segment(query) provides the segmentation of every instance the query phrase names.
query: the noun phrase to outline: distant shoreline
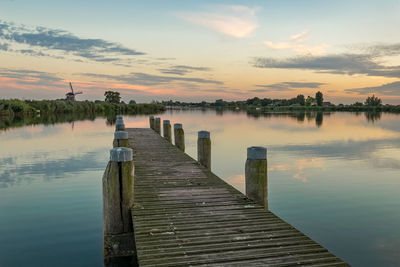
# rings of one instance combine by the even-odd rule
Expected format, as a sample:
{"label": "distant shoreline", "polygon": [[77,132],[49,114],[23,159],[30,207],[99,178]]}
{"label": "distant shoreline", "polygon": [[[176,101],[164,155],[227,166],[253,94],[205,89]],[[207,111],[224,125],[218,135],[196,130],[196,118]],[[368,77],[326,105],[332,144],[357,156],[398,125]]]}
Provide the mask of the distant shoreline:
{"label": "distant shoreline", "polygon": [[268,106],[254,106],[252,105],[239,107],[235,106],[225,106],[221,107],[213,106],[207,106],[205,107],[193,105],[182,105],[180,106],[168,106],[164,107],[168,110],[201,109],[231,110],[244,111],[251,113],[276,112],[341,112],[381,112],[400,113],[400,106],[387,105],[375,106],[354,106],[350,105],[336,106],[276,106],[272,107]]}
{"label": "distant shoreline", "polygon": [[92,114],[96,115],[107,114],[151,114],[160,112],[165,110],[165,107],[161,104],[156,103],[144,104],[128,103],[130,104],[122,103],[113,103],[102,101],[79,101],[57,100],[42,100],[38,101],[34,100],[26,100],[11,99],[7,100],[0,100],[0,119],[6,117],[15,117],[44,115],[61,114]]}

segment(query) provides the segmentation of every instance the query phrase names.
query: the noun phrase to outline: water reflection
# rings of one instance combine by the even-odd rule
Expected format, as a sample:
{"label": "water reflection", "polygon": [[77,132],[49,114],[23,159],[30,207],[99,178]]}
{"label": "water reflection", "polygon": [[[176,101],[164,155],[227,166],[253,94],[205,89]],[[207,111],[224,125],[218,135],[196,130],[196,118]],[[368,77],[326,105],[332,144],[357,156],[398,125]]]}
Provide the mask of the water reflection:
{"label": "water reflection", "polygon": [[302,122],[304,122],[305,118],[305,112],[299,112],[294,114],[296,114],[296,117],[297,121],[301,123]]}
{"label": "water reflection", "polygon": [[110,115],[106,116],[106,125],[109,126],[115,125],[116,121],[116,116],[114,115]]}
{"label": "water reflection", "polygon": [[[244,167],[247,146],[260,145],[268,148],[269,183],[270,209],[354,266],[386,266],[400,261],[396,240],[400,240],[398,228],[400,221],[400,178],[400,115],[383,113],[373,115],[364,113],[280,112],[273,113],[212,110],[179,110],[165,112],[161,117],[175,123],[182,123],[185,130],[186,152],[197,159],[196,143],[198,130],[211,131],[213,171],[244,193]],[[0,143],[0,237],[10,242],[0,242],[0,266],[40,265],[43,258],[49,258],[48,265],[71,265],[63,255],[73,256],[81,265],[94,266],[102,263],[101,202],[101,179],[112,143],[115,116],[95,117],[80,115],[54,116],[1,122]],[[124,116],[126,127],[148,127],[148,116]],[[20,251],[29,256],[26,260],[19,256]],[[41,246],[37,248],[39,239],[44,237],[46,242],[39,242]],[[25,238],[35,233],[35,238]],[[75,218],[74,224],[68,223]]]}
{"label": "water reflection", "polygon": [[92,114],[88,113],[84,113],[74,114],[46,114],[39,116],[28,116],[0,117],[0,130],[5,130],[11,128],[20,127],[28,125],[52,125],[61,123],[65,123],[67,122],[72,124],[74,121],[91,120],[91,121],[95,120],[96,116]]}
{"label": "water reflection", "polygon": [[[21,157],[12,157],[0,158],[0,166],[3,166],[0,170],[0,188],[18,185],[22,183],[30,183],[34,179],[42,178],[45,181],[49,181],[53,179],[58,179],[65,178],[67,174],[78,174],[85,171],[96,170],[104,166],[104,162],[95,155],[104,151],[93,151],[74,156],[57,159],[52,159],[47,153],[31,155],[32,159],[22,159],[24,164],[16,164],[21,162]],[[43,158],[50,158],[50,159],[42,162]]]}
{"label": "water reflection", "polygon": [[[0,116],[0,131],[29,125],[52,125],[65,123],[67,122],[71,124],[71,127],[73,130],[75,121],[82,121],[86,120],[93,121],[97,118],[105,118],[105,124],[108,126],[114,125],[116,120],[116,113],[112,112],[102,115],[97,115],[90,113],[71,113],[49,114],[45,114],[34,116]],[[133,116],[146,116],[144,115],[130,115]]]}
{"label": "water reflection", "polygon": [[368,122],[374,123],[380,120],[381,118],[382,112],[375,111],[373,112],[366,112],[364,113],[366,118]]}
{"label": "water reflection", "polygon": [[323,114],[322,112],[318,112],[316,113],[315,122],[317,127],[321,127],[323,122]]}
{"label": "water reflection", "polygon": [[[0,131],[11,128],[20,127],[28,125],[51,125],[68,122],[71,123],[71,128],[74,128],[74,121],[90,120],[92,121],[98,118],[105,118],[105,124],[108,126],[114,125],[116,120],[115,113],[106,114],[101,116],[92,114],[81,113],[79,114],[49,114],[51,115],[44,114],[40,116],[4,117],[0,117]],[[239,114],[246,113],[248,117],[254,118],[258,118],[262,117],[267,118],[289,118],[294,119],[299,123],[304,123],[306,118],[309,121],[315,121],[315,126],[318,128],[322,126],[324,117],[332,114],[332,112],[308,111],[284,112],[266,112],[259,110],[251,110],[247,111],[235,110],[228,110],[217,108],[214,111],[217,116],[223,116],[224,114]],[[381,120],[382,112],[353,112],[352,114],[359,116],[363,113],[368,122],[374,123]],[[200,112],[205,115],[210,113],[211,110],[203,108],[202,109],[186,110],[175,110],[173,111],[176,115],[181,112]]]}
{"label": "water reflection", "polygon": [[303,111],[291,112],[273,112],[267,113],[255,110],[252,110],[247,112],[248,116],[256,118],[264,117],[268,118],[275,117],[286,118],[290,118],[294,119],[299,123],[304,123],[306,117],[308,121],[315,120],[315,124],[318,128],[322,126],[323,122],[323,119],[324,115],[329,115],[332,113],[328,112]]}

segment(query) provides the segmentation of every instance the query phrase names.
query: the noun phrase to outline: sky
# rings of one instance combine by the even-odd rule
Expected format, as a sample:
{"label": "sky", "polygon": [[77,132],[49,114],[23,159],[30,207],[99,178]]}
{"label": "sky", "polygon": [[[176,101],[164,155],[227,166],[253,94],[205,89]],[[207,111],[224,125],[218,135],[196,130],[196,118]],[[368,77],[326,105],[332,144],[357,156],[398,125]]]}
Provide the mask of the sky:
{"label": "sky", "polygon": [[167,100],[189,101],[242,100],[256,96],[262,98],[292,98],[299,94],[314,96],[317,91],[322,91],[325,100],[337,103],[352,103],[356,101],[364,101],[367,96],[374,94],[382,98],[384,103],[400,104],[400,0],[342,0],[332,1],[310,0],[290,0],[204,1],[186,0],[179,1],[91,0],[83,1],[67,0],[0,0],[0,99],[61,99],[69,90],[69,82],[83,94],[77,96],[78,100],[103,100],[105,90],[119,91],[124,101],[145,102]]}

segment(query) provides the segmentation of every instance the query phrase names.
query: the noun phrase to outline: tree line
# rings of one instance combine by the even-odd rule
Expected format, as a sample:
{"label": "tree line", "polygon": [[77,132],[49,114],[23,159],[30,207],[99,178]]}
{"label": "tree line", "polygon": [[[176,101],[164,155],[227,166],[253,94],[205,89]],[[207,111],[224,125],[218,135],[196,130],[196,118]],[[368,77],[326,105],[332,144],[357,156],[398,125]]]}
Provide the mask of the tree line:
{"label": "tree line", "polygon": [[0,100],[0,116],[13,116],[26,115],[47,114],[65,114],[69,113],[104,114],[114,113],[135,114],[144,114],[157,113],[166,109],[162,104],[157,103],[143,104],[137,104],[133,99],[128,103],[121,101],[119,92],[107,91],[104,95],[105,97],[104,101],[100,100],[92,101],[70,101],[62,99],[56,100],[20,100],[16,99],[4,100]]}
{"label": "tree line", "polygon": [[400,111],[400,106],[386,105],[382,105],[382,100],[374,95],[368,96],[364,102],[356,102],[350,105],[346,105],[340,104],[336,105],[329,102],[324,102],[324,96],[322,92],[316,92],[314,97],[310,96],[305,97],[302,93],[293,98],[287,99],[277,99],[253,97],[243,101],[225,101],[222,99],[218,99],[213,102],[208,102],[204,101],[200,102],[184,102],[168,100],[160,102],[166,106],[176,106],[199,107],[229,108],[244,109],[262,108],[268,110],[272,109],[275,110],[283,110],[287,109],[292,110],[300,110],[309,108],[312,109],[341,110],[345,111],[352,110],[360,111],[365,110],[376,109],[384,111]]}

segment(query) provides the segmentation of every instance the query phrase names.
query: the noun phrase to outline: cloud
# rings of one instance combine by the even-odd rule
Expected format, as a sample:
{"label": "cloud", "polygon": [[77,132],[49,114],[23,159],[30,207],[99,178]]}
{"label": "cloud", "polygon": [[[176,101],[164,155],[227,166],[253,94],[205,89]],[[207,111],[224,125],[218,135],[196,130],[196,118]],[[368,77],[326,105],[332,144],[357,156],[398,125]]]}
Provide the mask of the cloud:
{"label": "cloud", "polygon": [[[82,81],[72,77],[72,81],[79,89],[84,91],[85,98],[93,98],[103,94],[105,90],[112,88],[116,90],[122,91],[126,94],[135,94],[135,96],[146,97],[155,95],[159,97],[171,96],[179,91],[179,95],[187,89],[189,95],[193,95],[193,92],[201,92],[199,85],[207,84],[207,90],[212,90],[216,87],[222,90],[223,86],[222,82],[215,80],[192,77],[170,76],[153,75],[145,73],[134,72],[129,74],[121,75],[98,74],[92,73],[76,73],[75,75],[90,77],[89,81]],[[3,97],[12,98],[22,95],[28,99],[55,98],[63,98],[65,93],[69,90],[67,80],[63,78],[62,74],[23,69],[16,69],[0,68],[0,86]]]}
{"label": "cloud", "polygon": [[292,50],[296,52],[297,53],[304,55],[319,55],[323,54],[326,48],[329,47],[327,44],[322,44],[314,46],[308,46],[304,43],[308,40],[308,32],[309,31],[305,30],[299,33],[298,33],[291,36],[289,41],[285,42],[277,42],[265,41],[264,44],[268,46],[270,48],[276,50]]}
{"label": "cloud", "polygon": [[9,46],[7,43],[0,43],[0,50],[7,51]]}
{"label": "cloud", "polygon": [[295,42],[300,42],[305,40],[307,35],[308,35],[308,30],[305,30],[301,32],[293,35],[289,38]]}
{"label": "cloud", "polygon": [[64,97],[64,93],[69,89],[64,79],[57,74],[39,71],[24,69],[18,69],[0,68],[0,85],[1,97],[6,98],[21,98],[21,96],[26,99],[58,98]]}
{"label": "cloud", "polygon": [[214,84],[219,84],[217,85],[223,84],[223,82],[215,80],[206,79],[189,77],[167,76],[154,75],[138,72],[133,72],[126,75],[112,75],[104,74],[86,73],[82,74],[89,77],[101,78],[124,82],[137,85],[150,86],[154,85],[167,84],[173,82],[187,82],[191,83]]}
{"label": "cloud", "polygon": [[217,7],[217,12],[197,12],[183,13],[176,15],[180,18],[188,22],[202,26],[213,30],[226,35],[237,38],[242,38],[247,37],[256,29],[258,25],[255,21],[255,14],[258,8],[250,8],[245,6],[235,5],[223,5]]}
{"label": "cloud", "polygon": [[261,57],[255,58],[253,62],[253,66],[259,68],[291,69],[313,70],[319,73],[344,74],[351,75],[358,74],[362,74],[370,76],[378,76],[396,78],[400,78],[400,66],[387,66],[376,62],[377,56],[376,54],[348,54],[339,54],[320,56],[302,56],[283,59],[279,59],[268,57],[265,58]]}
{"label": "cloud", "polygon": [[352,93],[358,93],[363,95],[366,94],[370,94],[375,93],[381,95],[383,95],[400,96],[400,81],[396,81],[396,82],[389,83],[378,86],[370,87],[357,88],[349,89],[345,89],[345,92]]}
{"label": "cloud", "polygon": [[19,79],[19,82],[26,82],[39,84],[37,83],[43,83],[47,85],[63,81],[64,80],[54,74],[45,72],[31,70],[23,69],[16,69],[0,68],[0,77],[15,79]]}
{"label": "cloud", "polygon": [[163,61],[176,60],[176,58],[168,57],[158,57],[160,58],[155,58],[156,60]]}
{"label": "cloud", "polygon": [[[127,56],[133,56],[144,55],[144,53],[125,47],[118,43],[106,41],[101,39],[80,38],[67,31],[55,29],[51,29],[42,27],[28,27],[24,25],[16,25],[8,22],[0,21],[0,40],[7,43],[7,51],[13,52],[22,53],[40,56],[57,56],[57,52],[64,53],[61,55],[67,54],[90,60],[102,62],[112,62],[117,61]],[[14,45],[28,47],[21,49],[11,49],[10,45]]]}
{"label": "cloud", "polygon": [[183,76],[194,71],[209,71],[212,69],[205,67],[196,67],[181,65],[176,65],[169,68],[167,68],[159,69],[160,72],[166,74],[171,74]]}
{"label": "cloud", "polygon": [[283,82],[279,83],[270,84],[262,85],[256,85],[256,87],[264,88],[262,89],[255,89],[251,91],[254,92],[261,92],[280,91],[284,91],[291,90],[295,88],[310,88],[315,89],[320,87],[320,86],[325,84],[326,83],[314,82]]}
{"label": "cloud", "polygon": [[373,55],[378,56],[392,56],[399,55],[400,53],[400,43],[397,43],[393,44],[380,44],[369,46],[363,49]]}

